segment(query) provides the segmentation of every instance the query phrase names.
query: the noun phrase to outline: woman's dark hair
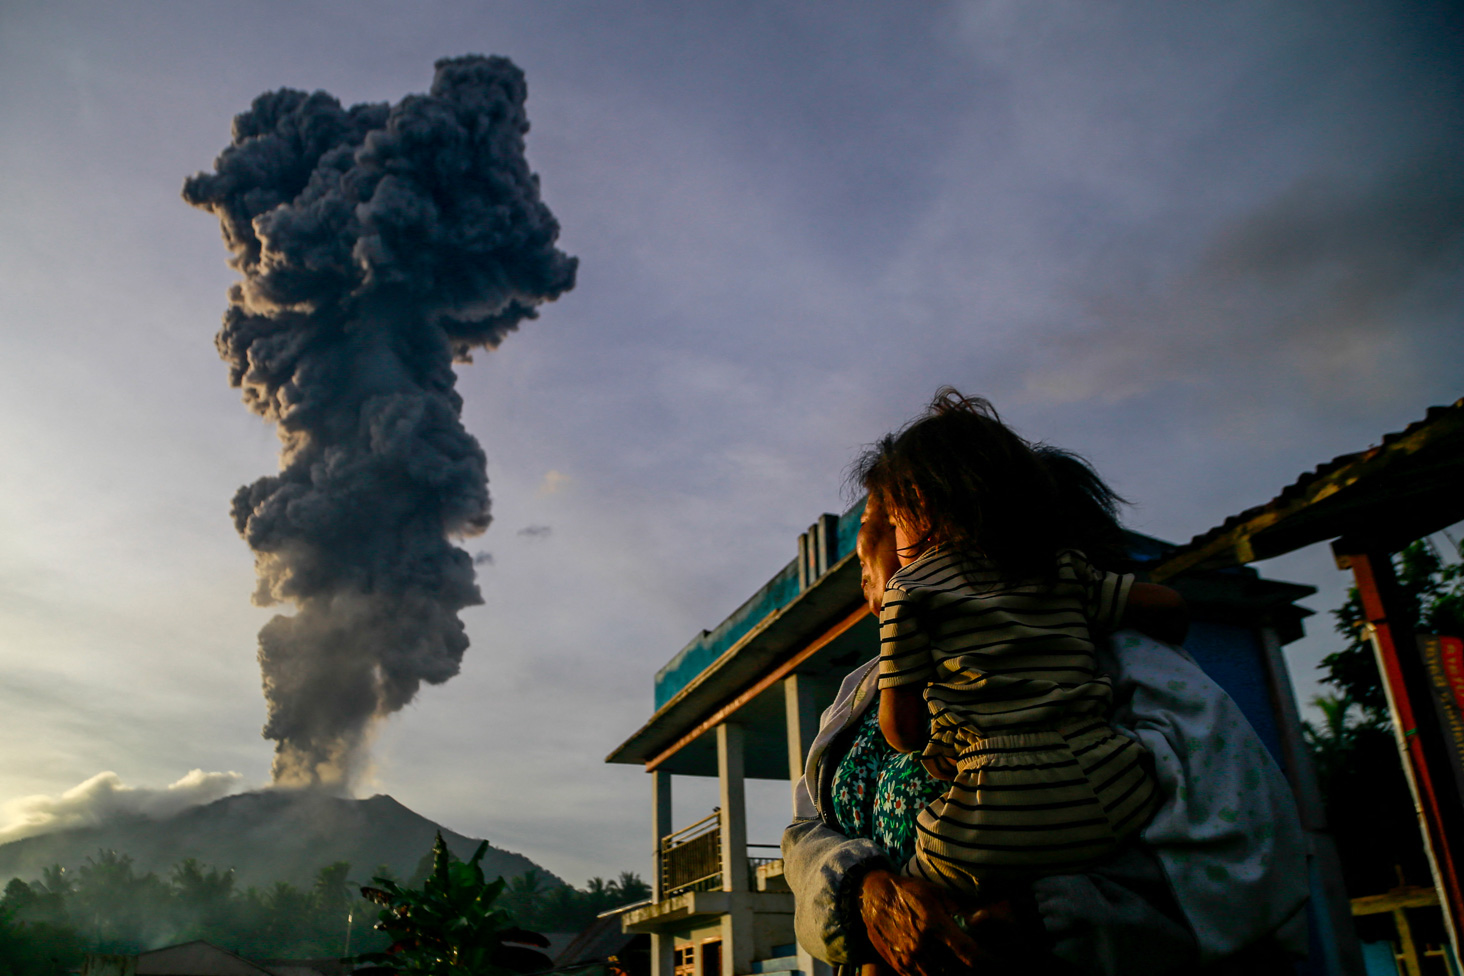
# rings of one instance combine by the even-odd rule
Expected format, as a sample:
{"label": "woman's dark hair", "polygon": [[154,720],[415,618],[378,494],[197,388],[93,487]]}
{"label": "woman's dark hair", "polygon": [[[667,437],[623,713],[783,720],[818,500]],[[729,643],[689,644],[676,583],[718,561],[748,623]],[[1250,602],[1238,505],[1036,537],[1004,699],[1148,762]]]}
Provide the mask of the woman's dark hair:
{"label": "woman's dark hair", "polygon": [[926,531],[920,548],[939,541],[959,551],[980,554],[996,563],[1004,573],[1017,577],[1046,576],[1053,571],[1056,551],[1076,547],[1102,566],[1122,556],[1122,542],[1115,511],[1122,501],[1079,455],[1044,445],[1032,445],[1005,425],[989,401],[945,387],[937,392],[925,414],[873,445],[852,466],[849,478],[894,513],[903,513]]}

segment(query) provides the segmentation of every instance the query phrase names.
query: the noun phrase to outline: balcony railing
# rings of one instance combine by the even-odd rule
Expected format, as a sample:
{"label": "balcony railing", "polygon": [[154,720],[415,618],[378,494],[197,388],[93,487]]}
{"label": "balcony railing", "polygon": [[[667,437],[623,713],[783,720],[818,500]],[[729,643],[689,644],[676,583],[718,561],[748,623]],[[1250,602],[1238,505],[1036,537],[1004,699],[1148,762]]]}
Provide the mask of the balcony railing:
{"label": "balcony railing", "polygon": [[[721,811],[717,810],[705,818],[662,838],[658,855],[662,900],[689,891],[709,891],[722,889]],[[748,844],[749,849],[766,850],[766,856],[751,855],[746,858],[749,888],[756,888],[756,867],[779,860],[777,844]]]}
{"label": "balcony railing", "polygon": [[721,812],[714,811],[711,815],[662,839],[659,854],[662,899],[693,890],[705,891],[721,889],[722,883]]}
{"label": "balcony railing", "polygon": [[[749,851],[748,862],[749,871],[755,873],[757,867],[781,860],[781,845],[775,844],[748,844]],[[753,848],[766,853],[756,854],[752,853]]]}

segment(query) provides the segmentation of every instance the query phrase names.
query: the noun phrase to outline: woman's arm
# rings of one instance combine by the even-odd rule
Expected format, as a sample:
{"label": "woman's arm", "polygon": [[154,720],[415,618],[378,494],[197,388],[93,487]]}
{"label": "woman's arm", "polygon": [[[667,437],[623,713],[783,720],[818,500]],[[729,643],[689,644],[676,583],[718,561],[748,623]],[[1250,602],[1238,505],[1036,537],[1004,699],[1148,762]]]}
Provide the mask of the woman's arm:
{"label": "woman's arm", "polygon": [[923,697],[924,685],[911,684],[882,689],[880,693],[879,710],[879,722],[881,731],[889,745],[899,753],[917,752],[923,749],[929,737],[929,709]]}
{"label": "woman's arm", "polygon": [[814,956],[832,964],[858,964],[875,958],[866,938],[859,903],[863,876],[874,869],[889,870],[893,867],[881,848],[871,840],[848,838],[816,818],[795,820],[785,831],[782,840],[785,878],[795,897],[794,925],[798,942]]}

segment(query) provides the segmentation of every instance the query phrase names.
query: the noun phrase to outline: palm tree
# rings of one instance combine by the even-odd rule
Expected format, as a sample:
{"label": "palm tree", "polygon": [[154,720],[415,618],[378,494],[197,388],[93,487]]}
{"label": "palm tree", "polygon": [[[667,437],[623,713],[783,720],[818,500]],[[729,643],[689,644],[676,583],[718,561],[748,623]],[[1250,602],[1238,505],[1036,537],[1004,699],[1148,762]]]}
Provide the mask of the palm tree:
{"label": "palm tree", "polygon": [[1351,721],[1349,715],[1356,702],[1344,696],[1318,695],[1311,702],[1322,714],[1323,720],[1319,726],[1307,720],[1302,723],[1303,736],[1309,749],[1323,792],[1326,793],[1338,774],[1350,762],[1358,740],[1359,724]]}

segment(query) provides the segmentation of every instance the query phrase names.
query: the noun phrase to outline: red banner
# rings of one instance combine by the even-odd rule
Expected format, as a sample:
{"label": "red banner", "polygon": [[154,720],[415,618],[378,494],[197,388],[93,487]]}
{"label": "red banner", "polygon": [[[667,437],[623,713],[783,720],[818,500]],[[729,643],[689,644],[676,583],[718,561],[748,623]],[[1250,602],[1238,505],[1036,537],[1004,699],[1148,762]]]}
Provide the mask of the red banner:
{"label": "red banner", "polygon": [[1464,639],[1450,636],[1420,635],[1418,639],[1420,652],[1428,675],[1432,697],[1451,762],[1453,778],[1460,795],[1464,797]]}

